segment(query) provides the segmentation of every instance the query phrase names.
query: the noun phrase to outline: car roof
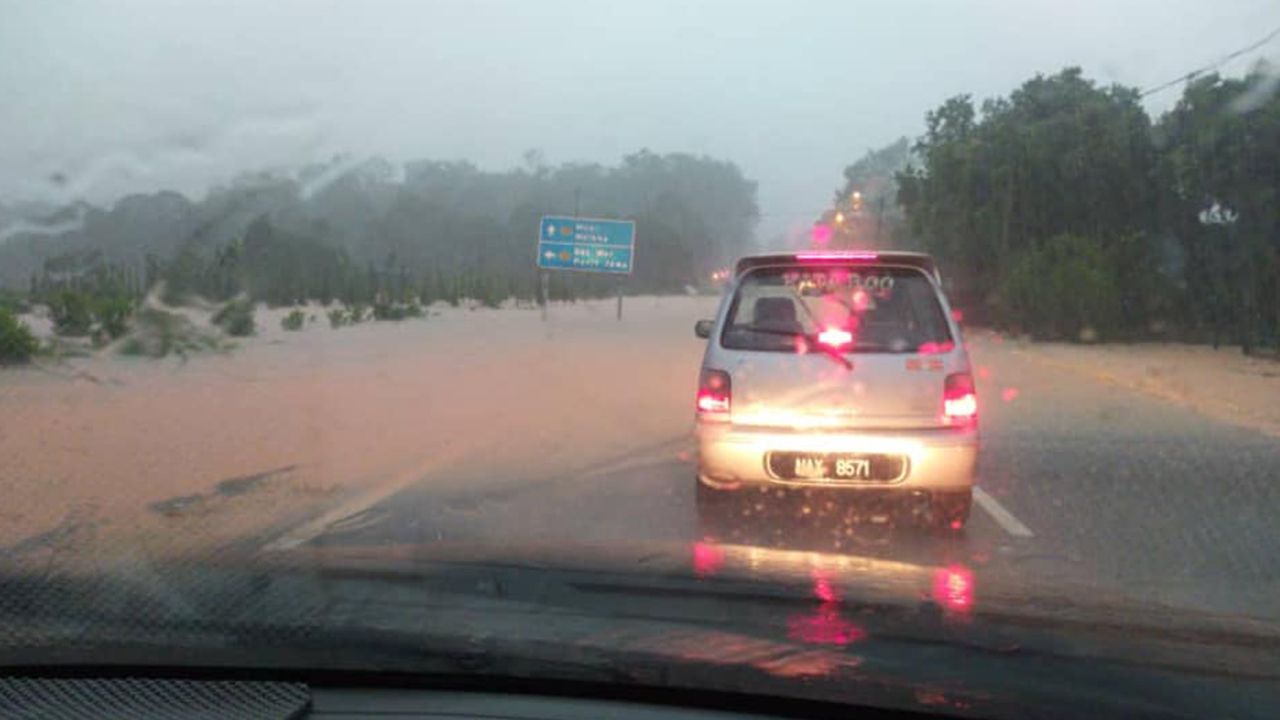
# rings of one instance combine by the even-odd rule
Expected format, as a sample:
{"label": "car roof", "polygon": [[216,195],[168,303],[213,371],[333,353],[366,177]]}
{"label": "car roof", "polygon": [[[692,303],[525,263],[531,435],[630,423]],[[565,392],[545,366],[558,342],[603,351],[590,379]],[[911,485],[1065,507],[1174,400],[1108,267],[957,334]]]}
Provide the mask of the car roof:
{"label": "car roof", "polygon": [[758,267],[830,262],[865,262],[877,264],[896,265],[918,268],[933,278],[936,282],[941,283],[940,273],[932,256],[918,252],[889,250],[801,250],[800,251],[774,252],[745,256],[739,259],[735,268],[735,277],[740,277],[745,273]]}

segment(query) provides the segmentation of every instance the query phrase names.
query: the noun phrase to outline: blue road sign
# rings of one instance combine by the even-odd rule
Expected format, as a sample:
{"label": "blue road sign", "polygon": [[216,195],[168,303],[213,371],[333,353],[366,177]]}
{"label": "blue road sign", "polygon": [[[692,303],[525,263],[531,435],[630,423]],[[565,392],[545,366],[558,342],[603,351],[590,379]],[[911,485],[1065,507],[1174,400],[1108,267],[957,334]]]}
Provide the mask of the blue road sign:
{"label": "blue road sign", "polygon": [[540,222],[537,260],[538,268],[572,270],[624,274],[631,274],[634,254],[635,222],[629,221],[561,216],[544,216]]}

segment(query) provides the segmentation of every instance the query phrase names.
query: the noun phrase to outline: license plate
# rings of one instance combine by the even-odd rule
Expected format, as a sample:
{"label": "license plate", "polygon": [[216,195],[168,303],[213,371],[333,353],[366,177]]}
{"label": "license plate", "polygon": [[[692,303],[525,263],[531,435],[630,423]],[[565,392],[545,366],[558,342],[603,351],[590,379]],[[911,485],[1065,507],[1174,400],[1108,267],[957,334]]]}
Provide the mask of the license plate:
{"label": "license plate", "polygon": [[870,458],[834,454],[832,455],[797,455],[794,459],[794,474],[795,478],[814,479],[830,478],[841,479],[870,479],[872,475],[872,467]]}
{"label": "license plate", "polygon": [[766,454],[766,467],[771,476],[783,480],[840,483],[891,482],[896,481],[907,474],[907,457],[895,454],[829,453],[774,451]]}

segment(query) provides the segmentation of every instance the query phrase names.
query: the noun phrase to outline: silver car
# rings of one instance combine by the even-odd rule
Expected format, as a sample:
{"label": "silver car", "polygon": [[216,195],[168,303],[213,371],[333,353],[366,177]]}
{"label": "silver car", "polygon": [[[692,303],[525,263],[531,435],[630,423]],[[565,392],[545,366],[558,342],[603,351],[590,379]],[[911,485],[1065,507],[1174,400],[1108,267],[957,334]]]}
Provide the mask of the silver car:
{"label": "silver car", "polygon": [[707,342],[697,393],[698,499],[700,506],[722,503],[740,489],[763,486],[820,487],[903,499],[914,516],[937,528],[961,531],[969,516],[979,443],[977,398],[968,354],[942,289],[936,265],[927,254],[900,252],[814,252],[750,256],[739,261],[714,320],[699,321],[695,332]]}

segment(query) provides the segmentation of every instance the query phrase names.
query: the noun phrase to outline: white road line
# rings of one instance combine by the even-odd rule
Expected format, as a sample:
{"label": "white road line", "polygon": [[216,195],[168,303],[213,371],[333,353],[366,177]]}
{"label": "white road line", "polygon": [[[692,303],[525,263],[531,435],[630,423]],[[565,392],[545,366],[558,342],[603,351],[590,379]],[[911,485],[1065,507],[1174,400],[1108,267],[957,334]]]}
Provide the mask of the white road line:
{"label": "white road line", "polygon": [[298,547],[323,534],[339,523],[368,510],[382,501],[418,482],[463,454],[456,450],[430,459],[413,468],[399,473],[353,497],[345,503],[333,508],[314,519],[290,530],[262,547],[264,553],[290,550]]}
{"label": "white road line", "polygon": [[273,540],[262,547],[262,552],[276,552],[294,549],[327,532],[341,521],[366,511],[376,504],[405,488],[408,483],[391,483],[365,493],[358,495],[349,502],[337,507]]}
{"label": "white road line", "polygon": [[973,489],[973,498],[1009,535],[1026,538],[1033,537],[1033,532],[1006,509],[996,500],[976,485]]}

